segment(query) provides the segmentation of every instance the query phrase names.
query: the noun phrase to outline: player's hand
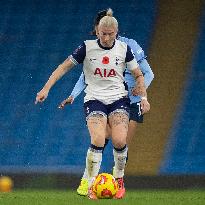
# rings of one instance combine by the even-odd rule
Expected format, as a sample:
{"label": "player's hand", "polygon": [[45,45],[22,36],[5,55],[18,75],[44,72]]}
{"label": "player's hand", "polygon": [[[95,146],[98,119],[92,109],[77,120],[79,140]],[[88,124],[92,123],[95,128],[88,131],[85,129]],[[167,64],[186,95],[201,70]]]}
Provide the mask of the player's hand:
{"label": "player's hand", "polygon": [[142,114],[143,114],[147,113],[150,109],[150,105],[147,99],[146,98],[142,98],[141,102]]}
{"label": "player's hand", "polygon": [[35,104],[39,103],[40,101],[40,103],[44,101],[47,97],[49,92],[50,91],[44,88],[39,92],[38,92],[36,97]]}
{"label": "player's hand", "polygon": [[61,102],[61,103],[58,107],[59,109],[63,109],[64,108],[66,104],[72,104],[74,100],[75,99],[71,96],[68,97],[68,98]]}
{"label": "player's hand", "polygon": [[132,89],[132,93],[134,96],[141,95],[139,96],[143,96],[147,93],[146,92],[145,86],[141,85],[137,85]]}

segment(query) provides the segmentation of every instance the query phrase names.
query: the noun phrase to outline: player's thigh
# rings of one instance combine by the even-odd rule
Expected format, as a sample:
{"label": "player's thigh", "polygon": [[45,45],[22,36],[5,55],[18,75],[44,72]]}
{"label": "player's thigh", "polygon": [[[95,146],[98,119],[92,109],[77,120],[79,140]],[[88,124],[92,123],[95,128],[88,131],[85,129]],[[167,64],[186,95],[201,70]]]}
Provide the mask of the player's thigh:
{"label": "player's thigh", "polygon": [[87,120],[87,124],[88,128],[91,138],[91,143],[97,146],[99,146],[103,147],[105,142],[106,132],[107,122],[107,118],[105,118],[105,116],[98,114],[94,115],[93,115]]}
{"label": "player's thigh", "polygon": [[137,121],[131,120],[129,122],[128,132],[127,137],[127,144],[131,144],[130,143],[135,135],[137,135],[137,126],[138,128],[137,124],[139,123],[135,122]]}
{"label": "player's thigh", "polygon": [[109,117],[109,122],[111,129],[112,141],[115,147],[122,147],[126,144],[126,140],[128,129],[129,119],[128,115],[122,112],[117,112],[113,114]]}
{"label": "player's thigh", "polygon": [[106,105],[105,105],[101,102],[97,100],[91,100],[84,103],[84,110],[86,118],[88,128],[91,138],[91,143],[97,146],[104,146],[105,137],[106,135],[107,117],[107,110]]}
{"label": "player's thigh", "polygon": [[111,137],[111,129],[109,124],[107,122],[106,133],[106,139],[112,138]]}

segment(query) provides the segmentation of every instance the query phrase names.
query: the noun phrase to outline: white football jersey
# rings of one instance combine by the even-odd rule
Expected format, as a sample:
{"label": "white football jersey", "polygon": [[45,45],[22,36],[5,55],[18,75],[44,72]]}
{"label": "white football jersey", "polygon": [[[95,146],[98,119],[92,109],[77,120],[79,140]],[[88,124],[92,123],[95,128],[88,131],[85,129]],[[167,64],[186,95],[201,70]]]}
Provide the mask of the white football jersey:
{"label": "white football jersey", "polygon": [[[92,100],[98,100],[106,104],[110,104],[123,97],[127,96],[128,92],[125,87],[124,80],[124,71],[126,67],[130,70],[132,70],[138,67],[137,62],[133,56],[133,60],[126,62],[127,48],[127,44],[116,39],[114,46],[110,49],[104,48],[99,45],[99,41],[95,40],[87,40],[85,42],[86,52],[85,57],[83,61],[83,70],[85,77],[85,81],[86,87],[85,91],[86,95],[84,99],[85,102]],[[75,59],[72,59],[73,57],[70,58],[76,63]]]}

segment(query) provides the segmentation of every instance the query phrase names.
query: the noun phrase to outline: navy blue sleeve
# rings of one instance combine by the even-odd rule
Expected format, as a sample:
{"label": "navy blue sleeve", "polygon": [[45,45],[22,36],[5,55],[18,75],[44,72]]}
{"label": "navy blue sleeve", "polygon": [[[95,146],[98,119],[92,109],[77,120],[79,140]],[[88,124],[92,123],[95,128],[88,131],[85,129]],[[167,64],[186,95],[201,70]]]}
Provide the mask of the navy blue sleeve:
{"label": "navy blue sleeve", "polygon": [[129,62],[133,60],[134,58],[133,52],[132,51],[130,47],[130,46],[127,45],[127,51],[126,55],[125,62]]}
{"label": "navy blue sleeve", "polygon": [[84,42],[82,45],[81,43],[80,47],[79,45],[77,49],[74,50],[76,51],[73,51],[72,56],[74,60],[75,58],[75,62],[76,60],[78,64],[83,63],[84,60],[86,55],[86,46]]}

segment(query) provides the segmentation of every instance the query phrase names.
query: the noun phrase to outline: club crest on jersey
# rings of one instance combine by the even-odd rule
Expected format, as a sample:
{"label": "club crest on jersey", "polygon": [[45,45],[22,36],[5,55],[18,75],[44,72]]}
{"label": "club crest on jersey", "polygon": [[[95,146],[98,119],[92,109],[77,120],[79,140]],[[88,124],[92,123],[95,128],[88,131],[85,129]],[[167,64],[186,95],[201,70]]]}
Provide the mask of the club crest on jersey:
{"label": "club crest on jersey", "polygon": [[116,56],[116,60],[115,64],[118,65],[119,64],[119,60],[121,60],[117,57]]}
{"label": "club crest on jersey", "polygon": [[102,63],[105,64],[109,64],[109,57],[105,56],[104,56],[102,60]]}
{"label": "club crest on jersey", "polygon": [[116,75],[116,73],[114,69],[109,69],[111,70],[106,69],[96,68],[94,74],[95,75],[99,75],[101,77],[115,77]]}

